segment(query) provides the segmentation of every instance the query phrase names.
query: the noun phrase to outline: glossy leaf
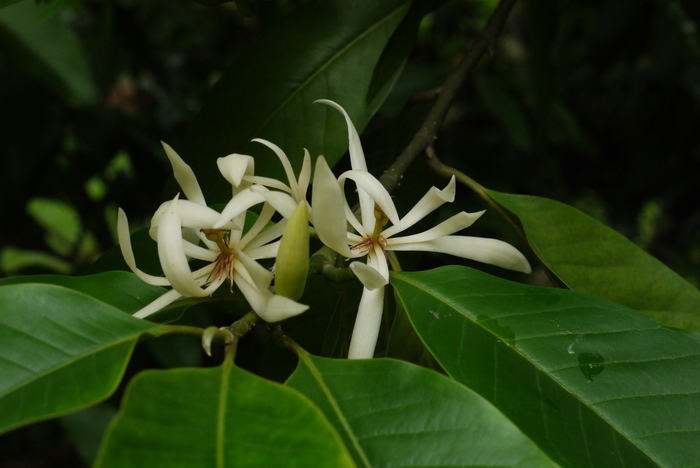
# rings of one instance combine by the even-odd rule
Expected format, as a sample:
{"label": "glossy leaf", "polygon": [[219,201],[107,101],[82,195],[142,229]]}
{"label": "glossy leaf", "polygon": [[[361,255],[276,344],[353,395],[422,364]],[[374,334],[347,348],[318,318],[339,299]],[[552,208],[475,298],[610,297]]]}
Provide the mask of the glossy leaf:
{"label": "glossy leaf", "polygon": [[418,466],[498,466],[539,467],[554,466],[540,450],[494,407],[472,391],[440,374],[405,362],[385,359],[365,360],[334,360],[305,354],[300,357],[298,368],[286,384],[305,394],[320,407],[342,436],[358,466],[372,467],[387,466],[401,467]]}
{"label": "glossy leaf", "polygon": [[45,16],[48,7],[29,1],[25,1],[0,9],[0,41],[4,52],[13,55],[19,64],[71,105],[88,105],[94,103],[98,95],[82,44],[72,30],[57,15]]}
{"label": "glossy leaf", "polygon": [[[259,144],[249,142],[254,138],[268,139],[286,151],[296,170],[300,170],[304,147],[315,157],[322,153],[332,165],[347,149],[347,132],[343,118],[333,109],[312,102],[323,98],[337,101],[344,107],[360,130],[364,127],[385,96],[382,92],[371,102],[366,99],[374,69],[385,46],[408,9],[407,0],[391,0],[379,2],[368,0],[355,1],[332,0],[310,2],[298,8],[280,23],[270,28],[236,58],[230,68],[211,90],[201,110],[186,136],[181,154],[192,166],[198,177],[211,182],[206,185],[207,195],[221,201],[230,196],[230,189],[218,173],[214,159],[232,153],[244,153],[256,156],[256,173],[276,177],[285,176],[275,155]],[[392,79],[392,74],[382,73],[388,79]]]}
{"label": "glossy leaf", "polygon": [[667,328],[629,309],[585,294],[567,290],[537,287],[514,283],[463,267],[446,267],[426,272],[393,274],[392,281],[418,333],[449,375],[473,389],[492,402],[553,458],[564,466],[689,466],[700,460],[700,421],[696,411],[700,404],[700,334]]}
{"label": "glossy leaf", "polygon": [[51,284],[60,286],[77,291],[97,299],[110,306],[130,314],[142,308],[154,300],[165,292],[164,288],[148,285],[131,273],[115,271],[93,275],[70,277],[72,276],[53,275],[19,276],[0,279],[0,286],[6,285],[34,283]]}
{"label": "glossy leaf", "polygon": [[145,371],[133,380],[124,396],[122,409],[108,431],[96,463],[96,467],[150,467],[157,466],[180,467],[228,467],[306,467],[313,466],[346,467],[354,466],[338,435],[316,407],[299,393],[225,363],[220,367],[204,369],[181,369],[165,371]]}
{"label": "glossy leaf", "polygon": [[499,204],[517,216],[533,249],[549,269],[571,289],[594,295],[634,309],[668,326],[700,331],[700,292],[674,272],[623,236],[576,209],[562,203],[540,197],[513,195],[488,190],[489,195]]}
{"label": "glossy leaf", "polygon": [[93,404],[109,396],[118,384],[135,343],[142,334],[156,329],[157,325],[132,318],[110,305],[76,291],[50,284],[19,284],[0,287],[0,376],[0,432],[5,432],[18,426],[64,414]]}

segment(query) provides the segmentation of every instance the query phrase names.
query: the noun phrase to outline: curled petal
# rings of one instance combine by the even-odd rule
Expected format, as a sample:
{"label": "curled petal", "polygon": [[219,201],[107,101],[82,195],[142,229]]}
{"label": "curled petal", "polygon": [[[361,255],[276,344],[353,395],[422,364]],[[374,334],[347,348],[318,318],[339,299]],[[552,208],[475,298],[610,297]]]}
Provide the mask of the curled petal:
{"label": "curled petal", "polygon": [[384,302],[384,288],[381,287],[374,290],[364,288],[359,306],[350,344],[348,358],[351,359],[370,359],[373,357],[380,328]]}
{"label": "curled petal", "polygon": [[231,183],[234,188],[240,188],[245,176],[252,176],[254,173],[254,160],[251,156],[239,154],[231,154],[217,159],[217,165],[221,173],[228,182]]}
{"label": "curled petal", "polygon": [[301,304],[282,296],[275,295],[267,290],[260,290],[253,284],[241,276],[236,274],[234,280],[239,289],[246,299],[253,310],[264,320],[268,322],[277,322],[300,314],[308,309],[308,306]]}
{"label": "curled petal", "polygon": [[[433,240],[442,237],[447,236],[466,228],[472,225],[485,211],[482,211],[473,213],[461,212],[457,214],[428,230],[418,234],[387,239],[387,249],[392,250],[393,246]],[[388,232],[383,232],[382,235],[389,236]]]}
{"label": "curled petal", "polygon": [[184,296],[203,297],[209,294],[199,286],[192,275],[183,247],[182,233],[176,197],[173,202],[169,204],[160,221],[158,232],[158,253],[162,269],[174,289]]}
{"label": "curled petal", "polygon": [[371,267],[366,264],[359,261],[355,261],[350,264],[350,268],[363,285],[363,286],[371,291],[381,287],[387,286],[388,282],[382,274],[374,268]]}
{"label": "curled petal", "polygon": [[292,167],[288,157],[284,151],[276,145],[264,139],[257,138],[252,140],[252,142],[256,142],[268,147],[275,153],[281,162],[288,180],[292,193],[294,193],[298,190],[298,186],[296,178]]}
{"label": "curled petal", "polygon": [[[450,203],[454,201],[456,189],[455,177],[453,176],[447,186],[442,191],[433,186],[410,211],[401,219],[400,230],[402,231],[412,226],[445,203]],[[398,227],[394,225],[384,231],[383,236],[388,237],[400,232]]]}
{"label": "curled petal", "polygon": [[[178,211],[181,221],[181,227],[188,228],[198,231],[203,228],[209,228],[218,221],[221,215],[216,211],[208,207],[197,204],[188,200],[178,200]],[[172,201],[165,201],[158,209],[152,217],[149,234],[153,240],[157,239],[158,228],[160,224],[163,214],[165,213]],[[241,229],[238,225],[230,221],[220,227],[224,229]]]}
{"label": "curled petal", "polygon": [[351,119],[343,107],[333,101],[324,99],[314,101],[314,103],[321,103],[332,107],[340,112],[344,116],[348,130],[349,150],[351,161],[351,165],[354,170],[358,170],[367,171],[367,166],[358,133]]}
{"label": "curled petal", "polygon": [[250,190],[263,196],[265,201],[269,204],[287,220],[291,217],[297,206],[297,204],[289,194],[282,192],[268,190],[265,186],[252,186]]}
{"label": "curled petal", "polygon": [[350,179],[357,183],[358,189],[363,189],[369,196],[373,202],[371,209],[370,222],[367,222],[363,212],[363,225],[369,232],[373,231],[375,219],[374,215],[374,202],[381,208],[384,213],[394,225],[400,225],[400,220],[391,196],[379,181],[379,180],[368,172],[351,170],[344,173],[338,179],[342,186],[346,179]]}
{"label": "curled petal", "polygon": [[200,205],[206,206],[205,198],[194,173],[189,165],[185,163],[182,159],[168,144],[161,142],[164,149],[173,169],[175,179],[182,189],[187,199]]}
{"label": "curled petal", "polygon": [[249,187],[236,194],[227,204],[219,216],[218,220],[211,226],[216,229],[220,229],[221,228],[233,220],[237,224],[244,224],[244,219],[242,216],[239,220],[238,216],[245,213],[249,208],[265,201],[265,199],[260,193],[252,191]]}
{"label": "curled petal", "polygon": [[323,157],[318,157],[316,164],[312,188],[313,223],[318,237],[323,243],[343,256],[354,257],[348,246],[347,233],[347,222],[344,210],[346,205],[340,185],[328,166]]}
{"label": "curled petal", "polygon": [[392,246],[392,250],[407,251],[427,251],[444,253],[485,263],[525,273],[531,273],[531,268],[525,256],[508,243],[496,239],[462,236],[448,236],[432,240]]}
{"label": "curled petal", "polygon": [[[268,289],[273,279],[273,274],[267,269],[251,258],[243,252],[237,249],[237,255],[240,262],[255,286],[259,289],[264,290]],[[236,272],[240,272],[239,268]]]}
{"label": "curled petal", "polygon": [[117,227],[119,244],[121,252],[125,261],[131,270],[143,281],[149,284],[157,286],[170,286],[170,282],[166,278],[150,275],[137,268],[131,242],[128,220],[124,211],[120,207],[118,210],[118,220]]}

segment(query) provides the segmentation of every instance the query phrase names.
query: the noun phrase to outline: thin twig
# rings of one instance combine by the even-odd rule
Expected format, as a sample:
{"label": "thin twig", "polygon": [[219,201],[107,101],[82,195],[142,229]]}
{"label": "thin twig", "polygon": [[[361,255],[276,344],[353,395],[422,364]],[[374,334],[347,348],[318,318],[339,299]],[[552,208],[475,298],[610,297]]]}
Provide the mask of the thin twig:
{"label": "thin twig", "polygon": [[474,69],[483,55],[491,52],[512,8],[518,0],[501,0],[494,11],[484,29],[472,46],[467,52],[455,70],[450,74],[442,87],[441,92],[423,124],[411,141],[390,167],[385,171],[379,179],[390,193],[395,189],[403,174],[417,157],[429,146],[433,144],[439,129],[449,109],[465,79]]}

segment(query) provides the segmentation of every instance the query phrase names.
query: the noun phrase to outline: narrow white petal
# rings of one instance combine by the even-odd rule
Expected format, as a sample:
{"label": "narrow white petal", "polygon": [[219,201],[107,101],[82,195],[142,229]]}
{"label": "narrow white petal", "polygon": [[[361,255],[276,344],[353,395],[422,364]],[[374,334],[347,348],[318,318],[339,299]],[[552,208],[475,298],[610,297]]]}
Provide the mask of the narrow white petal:
{"label": "narrow white petal", "polygon": [[268,289],[273,279],[273,274],[267,269],[238,249],[235,250],[242,265],[248,273],[253,282],[258,289]]}
{"label": "narrow white petal", "polygon": [[263,186],[253,186],[249,189],[263,196],[266,202],[273,206],[285,219],[288,219],[293,213],[297,206],[297,204],[291,195],[283,192],[269,190]]}
{"label": "narrow white petal", "polygon": [[350,263],[350,268],[355,275],[360,281],[364,287],[370,290],[374,290],[378,288],[386,286],[388,282],[380,272],[364,263],[358,261]]}
{"label": "narrow white petal", "polygon": [[282,321],[305,312],[310,307],[307,305],[301,304],[288,298],[278,295],[272,295],[268,300],[263,311],[256,311],[261,318],[267,322],[272,323]]}
{"label": "narrow white petal", "polygon": [[[178,210],[181,220],[181,226],[185,228],[189,228],[197,232],[201,229],[206,228],[210,228],[220,219],[220,214],[216,211],[208,207],[197,204],[188,200],[178,200]],[[155,240],[157,237],[158,227],[162,217],[170,205],[171,201],[167,201],[160,206],[151,219],[151,225],[149,231],[149,235]],[[238,225],[230,221],[220,227],[224,229],[241,229]],[[215,244],[208,242],[204,242],[211,247]]]}
{"label": "narrow white petal", "polygon": [[200,246],[187,241],[183,239],[183,249],[187,257],[210,262],[214,262],[218,256],[218,252],[204,248]]}
{"label": "narrow white petal", "polygon": [[264,139],[257,138],[252,140],[252,142],[256,142],[268,147],[275,153],[281,162],[288,180],[292,193],[296,192],[298,187],[297,181],[292,167],[288,157],[284,151],[276,145]]}
{"label": "narrow white petal", "polygon": [[344,116],[348,130],[349,150],[351,161],[351,165],[353,169],[367,171],[367,167],[364,154],[358,133],[351,119],[343,107],[333,101],[325,99],[321,99],[314,102],[325,104],[334,108],[340,112]]}
{"label": "narrow white petal", "polygon": [[129,268],[143,281],[149,284],[157,286],[170,286],[170,283],[167,278],[155,276],[148,274],[137,268],[132,246],[131,242],[129,226],[127,217],[124,211],[120,207],[118,210],[118,219],[117,228],[119,244],[122,255]]}
{"label": "narrow white petal", "polygon": [[259,193],[252,191],[249,187],[236,194],[227,204],[212,227],[218,229],[233,221],[236,224],[245,224],[238,219],[244,219],[243,217],[239,218],[239,215],[244,214],[249,208],[265,201],[265,198]]}
{"label": "narrow white petal", "polygon": [[[407,236],[391,238],[387,239],[387,248],[390,249],[394,246],[418,242],[433,240],[442,237],[447,236],[466,228],[472,225],[485,211],[482,211],[473,213],[461,212],[457,214],[428,230],[418,234]],[[391,235],[386,231],[381,234],[385,236]]]}
{"label": "narrow white petal", "polygon": [[247,252],[252,249],[256,249],[263,245],[276,239],[282,236],[287,220],[283,219],[273,226],[269,227],[265,229],[248,242],[244,249]]}
{"label": "narrow white petal", "polygon": [[205,199],[194,173],[189,165],[185,163],[182,159],[168,144],[161,142],[164,149],[173,169],[174,175],[176,180],[182,189],[187,199],[201,205],[206,205]]}
{"label": "narrow white petal", "polygon": [[260,259],[273,258],[277,256],[280,244],[280,241],[278,241],[273,243],[257,247],[251,248],[250,247],[246,249],[246,253],[253,259]]}
{"label": "narrow white petal", "polygon": [[376,270],[384,277],[387,282],[389,281],[389,271],[388,264],[385,252],[380,245],[374,244],[371,251],[367,254],[367,264],[371,267]]}
{"label": "narrow white petal", "polygon": [[[401,220],[400,227],[402,231],[412,226],[445,203],[454,201],[456,189],[456,184],[454,176],[453,176],[447,186],[442,191],[433,186],[419,201]],[[398,226],[394,225],[386,230],[384,235],[387,237],[391,236],[399,232]]]}
{"label": "narrow white petal", "polygon": [[302,200],[306,200],[306,196],[308,189],[310,181],[311,173],[311,158],[309,153],[307,149],[304,149],[304,156],[301,170],[299,176],[297,193],[293,194],[297,202],[301,202]]}
{"label": "narrow white petal", "polygon": [[259,176],[246,176],[245,179],[246,181],[251,183],[273,188],[288,193],[292,194],[292,189],[288,186],[279,180],[267,177]]}
{"label": "narrow white petal", "polygon": [[202,297],[208,294],[200,288],[193,277],[184,251],[180,220],[178,212],[176,197],[166,210],[161,219],[158,231],[158,253],[162,269],[173,287],[181,294],[185,296]]}
{"label": "narrow white petal", "polygon": [[446,236],[435,240],[392,246],[390,250],[407,251],[428,251],[445,253],[525,273],[531,273],[531,268],[525,256],[508,243],[496,239],[462,236]]}
{"label": "narrow white petal", "polygon": [[349,257],[353,256],[348,246],[347,237],[347,221],[345,215],[345,200],[340,185],[322,156],[317,159],[312,188],[313,223],[319,238],[323,243],[340,254]]}
{"label": "narrow white petal", "polygon": [[236,244],[241,250],[245,250],[249,243],[258,236],[262,230],[266,227],[275,213],[275,209],[269,203],[264,203],[261,211],[254,223],[246,233]]}
{"label": "narrow white petal", "polygon": [[254,160],[251,156],[239,154],[231,154],[217,159],[217,165],[221,173],[228,182],[231,183],[234,188],[240,187],[245,176],[252,176],[254,173]]}
{"label": "narrow white petal", "polygon": [[371,359],[374,355],[382,317],[384,297],[384,287],[371,290],[364,288],[359,307],[350,344],[348,358],[351,359]]}
{"label": "narrow white petal", "polygon": [[169,305],[182,296],[179,292],[174,289],[171,289],[156,299],[152,302],[133,314],[132,316],[138,318],[145,318],[160,310]]}
{"label": "narrow white petal", "polygon": [[234,280],[239,289],[248,302],[251,308],[264,320],[268,322],[277,322],[299,314],[308,309],[308,306],[303,305],[284,297],[275,295],[268,290],[261,290],[255,287],[255,285],[241,276],[235,273]]}
{"label": "narrow white petal", "polygon": [[358,189],[363,189],[371,198],[373,203],[371,207],[372,211],[370,225],[373,227],[369,228],[363,217],[363,224],[367,230],[372,231],[374,224],[374,202],[378,205],[394,225],[400,225],[400,220],[391,196],[378,179],[368,172],[351,170],[344,173],[337,179],[342,185],[346,179],[353,180],[357,185]]}

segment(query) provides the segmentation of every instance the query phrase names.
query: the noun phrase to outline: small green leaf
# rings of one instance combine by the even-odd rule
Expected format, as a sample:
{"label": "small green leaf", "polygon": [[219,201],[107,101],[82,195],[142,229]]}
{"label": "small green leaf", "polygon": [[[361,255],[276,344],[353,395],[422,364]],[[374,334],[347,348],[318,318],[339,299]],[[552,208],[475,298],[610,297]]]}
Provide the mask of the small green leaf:
{"label": "small green leaf", "polygon": [[657,320],[664,325],[696,331],[700,331],[700,292],[674,272],[623,236],[576,209],[562,203],[539,197],[507,194],[488,190],[488,195],[518,218],[529,241],[537,255],[552,272],[571,289],[590,294],[629,307]]}
{"label": "small green leaf", "polygon": [[180,369],[165,371],[147,371],[140,374],[132,381],[124,397],[122,408],[108,431],[98,456],[97,467],[152,467],[156,466],[179,467],[350,467],[354,466],[338,435],[316,407],[296,391],[258,377],[239,368],[226,364],[220,367],[204,369]]}
{"label": "small green leaf", "polygon": [[19,284],[0,287],[0,376],[0,433],[29,423],[61,415],[96,403],[110,395],[118,384],[135,343],[142,334],[155,329],[158,325],[132,318],[116,308],[79,292],[50,284]]}
{"label": "small green leaf", "polygon": [[625,307],[574,291],[530,286],[504,280],[464,267],[446,267],[425,272],[392,274],[392,282],[419,335],[448,374],[490,400],[556,461],[565,466],[694,466],[700,458],[700,420],[697,416],[700,400],[700,334],[667,328]]}
{"label": "small green leaf", "polygon": [[381,466],[499,466],[538,467],[555,466],[543,453],[506,418],[489,403],[467,388],[438,373],[405,362],[385,359],[367,360],[335,360],[307,355],[301,355],[297,369],[286,384],[305,394],[320,407],[342,436],[357,465],[366,467]]}

